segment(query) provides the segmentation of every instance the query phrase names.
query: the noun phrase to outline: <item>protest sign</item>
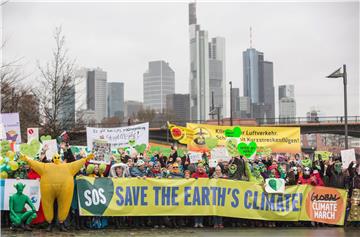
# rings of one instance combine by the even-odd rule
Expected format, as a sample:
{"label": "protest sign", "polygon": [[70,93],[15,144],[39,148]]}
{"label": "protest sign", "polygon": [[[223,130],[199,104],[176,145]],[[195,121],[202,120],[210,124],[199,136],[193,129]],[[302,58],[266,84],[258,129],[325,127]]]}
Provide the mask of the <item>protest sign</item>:
{"label": "protest sign", "polygon": [[93,142],[94,140],[99,139],[105,140],[112,145],[110,147],[115,149],[121,147],[125,147],[129,146],[129,141],[134,141],[134,145],[139,145],[143,144],[148,145],[149,141],[149,123],[143,123],[135,125],[126,127],[106,128],[100,128],[88,127],[86,128],[87,136],[87,146],[92,150]]}
{"label": "protest sign", "polygon": [[89,162],[96,163],[103,163],[110,164],[110,157],[112,153],[111,148],[111,144],[109,143],[105,140],[98,139],[93,141],[93,147],[92,151],[95,156],[96,157]]}
{"label": "protest sign", "polygon": [[39,140],[39,128],[27,128],[27,141],[28,145],[32,140]]}
{"label": "protest sign", "polygon": [[197,162],[202,161],[202,153],[196,152],[193,152],[189,153],[190,164],[191,163],[199,163]]}
{"label": "protest sign", "polygon": [[345,150],[341,150],[342,167],[344,168],[348,168],[349,164],[353,161],[354,163],[356,160],[355,154],[355,150],[353,149],[349,149]]}
{"label": "protest sign", "polygon": [[4,126],[5,133],[6,139],[10,141],[11,142],[21,143],[21,135],[20,126],[19,113],[1,113],[0,116],[0,124],[1,122]]}
{"label": "protest sign", "polygon": [[327,161],[325,160],[329,160],[332,155],[332,152],[324,151],[315,151],[314,158],[314,160],[318,160],[319,159],[319,155],[320,156],[322,160]]}
{"label": "protest sign", "polygon": [[53,155],[59,152],[58,151],[57,143],[56,139],[52,139],[50,140],[46,140],[42,142],[42,149],[46,151],[46,156],[47,160],[52,160]]}
{"label": "protest sign", "polygon": [[[0,209],[3,210],[9,210],[9,200],[10,196],[16,193],[18,191],[13,187],[17,183],[21,183],[26,185],[23,191],[23,193],[29,197],[33,205],[34,205],[37,211],[39,208],[41,198],[40,191],[40,185],[39,180],[19,179],[21,180],[13,179],[1,179],[0,182]],[[27,210],[31,210],[31,209],[27,204],[26,207]]]}
{"label": "protest sign", "polygon": [[[202,124],[192,123],[187,123],[187,128],[193,131],[194,135],[192,140],[186,144],[188,145],[188,149],[192,151],[209,151],[204,141],[206,138],[210,137],[218,139],[218,145],[222,146],[226,145],[227,138],[235,138],[240,139],[240,142],[248,143],[252,142],[256,143],[259,147],[269,147],[273,153],[297,153],[301,152],[300,127],[241,127],[222,126]],[[224,134],[227,130],[228,137]]]}
{"label": "protest sign", "polygon": [[226,148],[224,147],[218,147],[211,150],[211,160],[215,159],[218,162],[226,161],[229,162],[231,158],[228,153]]}
{"label": "protest sign", "polygon": [[347,194],[346,190],[308,185],[296,185],[287,187],[283,194],[270,194],[265,192],[263,186],[251,182],[220,179],[155,179],[151,178],[143,179],[136,179],[126,178],[122,179],[108,178],[77,177],[77,187],[80,215],[87,216],[207,216],[219,216],[274,221],[314,221],[343,226],[345,213]]}
{"label": "protest sign", "polygon": [[218,160],[214,159],[209,159],[208,164],[210,168],[215,168],[218,164],[219,163]]}

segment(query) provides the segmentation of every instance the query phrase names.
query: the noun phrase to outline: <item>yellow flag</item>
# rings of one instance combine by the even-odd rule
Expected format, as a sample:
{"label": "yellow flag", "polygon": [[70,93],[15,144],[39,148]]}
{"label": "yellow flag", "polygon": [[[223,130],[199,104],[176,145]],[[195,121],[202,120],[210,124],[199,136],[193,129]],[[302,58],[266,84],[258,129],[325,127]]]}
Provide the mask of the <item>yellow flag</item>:
{"label": "yellow flag", "polygon": [[178,126],[174,124],[172,124],[168,122],[168,127],[173,138],[174,139],[183,144],[189,144],[193,139],[194,134],[194,130],[186,128],[187,127]]}

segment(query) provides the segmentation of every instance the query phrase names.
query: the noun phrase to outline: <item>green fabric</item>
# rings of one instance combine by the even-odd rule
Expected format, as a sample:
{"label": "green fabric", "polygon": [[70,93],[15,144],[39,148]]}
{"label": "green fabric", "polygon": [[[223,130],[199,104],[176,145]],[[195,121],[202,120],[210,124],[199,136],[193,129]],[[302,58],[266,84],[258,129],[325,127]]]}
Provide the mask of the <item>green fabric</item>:
{"label": "green fabric", "polygon": [[[30,199],[27,195],[23,194],[23,190],[25,187],[25,185],[21,183],[18,183],[14,186],[18,192],[9,197],[11,198],[9,200],[10,219],[13,225],[18,226],[24,223],[27,225],[31,223],[32,220],[36,218],[36,210]],[[32,210],[23,212],[24,209],[26,204],[30,206]]]}

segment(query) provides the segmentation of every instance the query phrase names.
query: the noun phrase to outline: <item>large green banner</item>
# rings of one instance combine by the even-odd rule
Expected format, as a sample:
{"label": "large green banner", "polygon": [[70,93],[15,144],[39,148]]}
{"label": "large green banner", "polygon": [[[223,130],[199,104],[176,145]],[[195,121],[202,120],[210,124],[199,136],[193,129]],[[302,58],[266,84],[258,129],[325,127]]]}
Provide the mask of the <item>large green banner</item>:
{"label": "large green banner", "polygon": [[110,178],[77,177],[77,188],[81,215],[88,216],[152,216],[171,215],[178,216],[215,215],[227,217],[277,221],[314,221],[338,225],[343,225],[346,206],[346,190],[307,185],[287,186],[283,194],[274,194],[266,193],[263,186],[250,182],[221,179],[164,179]]}

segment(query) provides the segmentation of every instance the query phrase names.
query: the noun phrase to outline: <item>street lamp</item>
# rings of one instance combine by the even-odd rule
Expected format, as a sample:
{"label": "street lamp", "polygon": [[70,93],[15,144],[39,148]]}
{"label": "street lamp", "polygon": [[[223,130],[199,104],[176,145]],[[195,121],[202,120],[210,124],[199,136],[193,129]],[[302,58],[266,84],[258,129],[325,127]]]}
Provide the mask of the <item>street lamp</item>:
{"label": "street lamp", "polygon": [[327,77],[328,78],[337,78],[341,77],[343,78],[344,92],[344,111],[345,129],[345,149],[348,149],[348,128],[347,109],[347,77],[346,66],[344,63],[343,67],[343,71],[341,74],[341,67]]}
{"label": "street lamp", "polygon": [[232,81],[229,82],[230,86],[230,125],[233,126],[233,107],[232,92]]}

